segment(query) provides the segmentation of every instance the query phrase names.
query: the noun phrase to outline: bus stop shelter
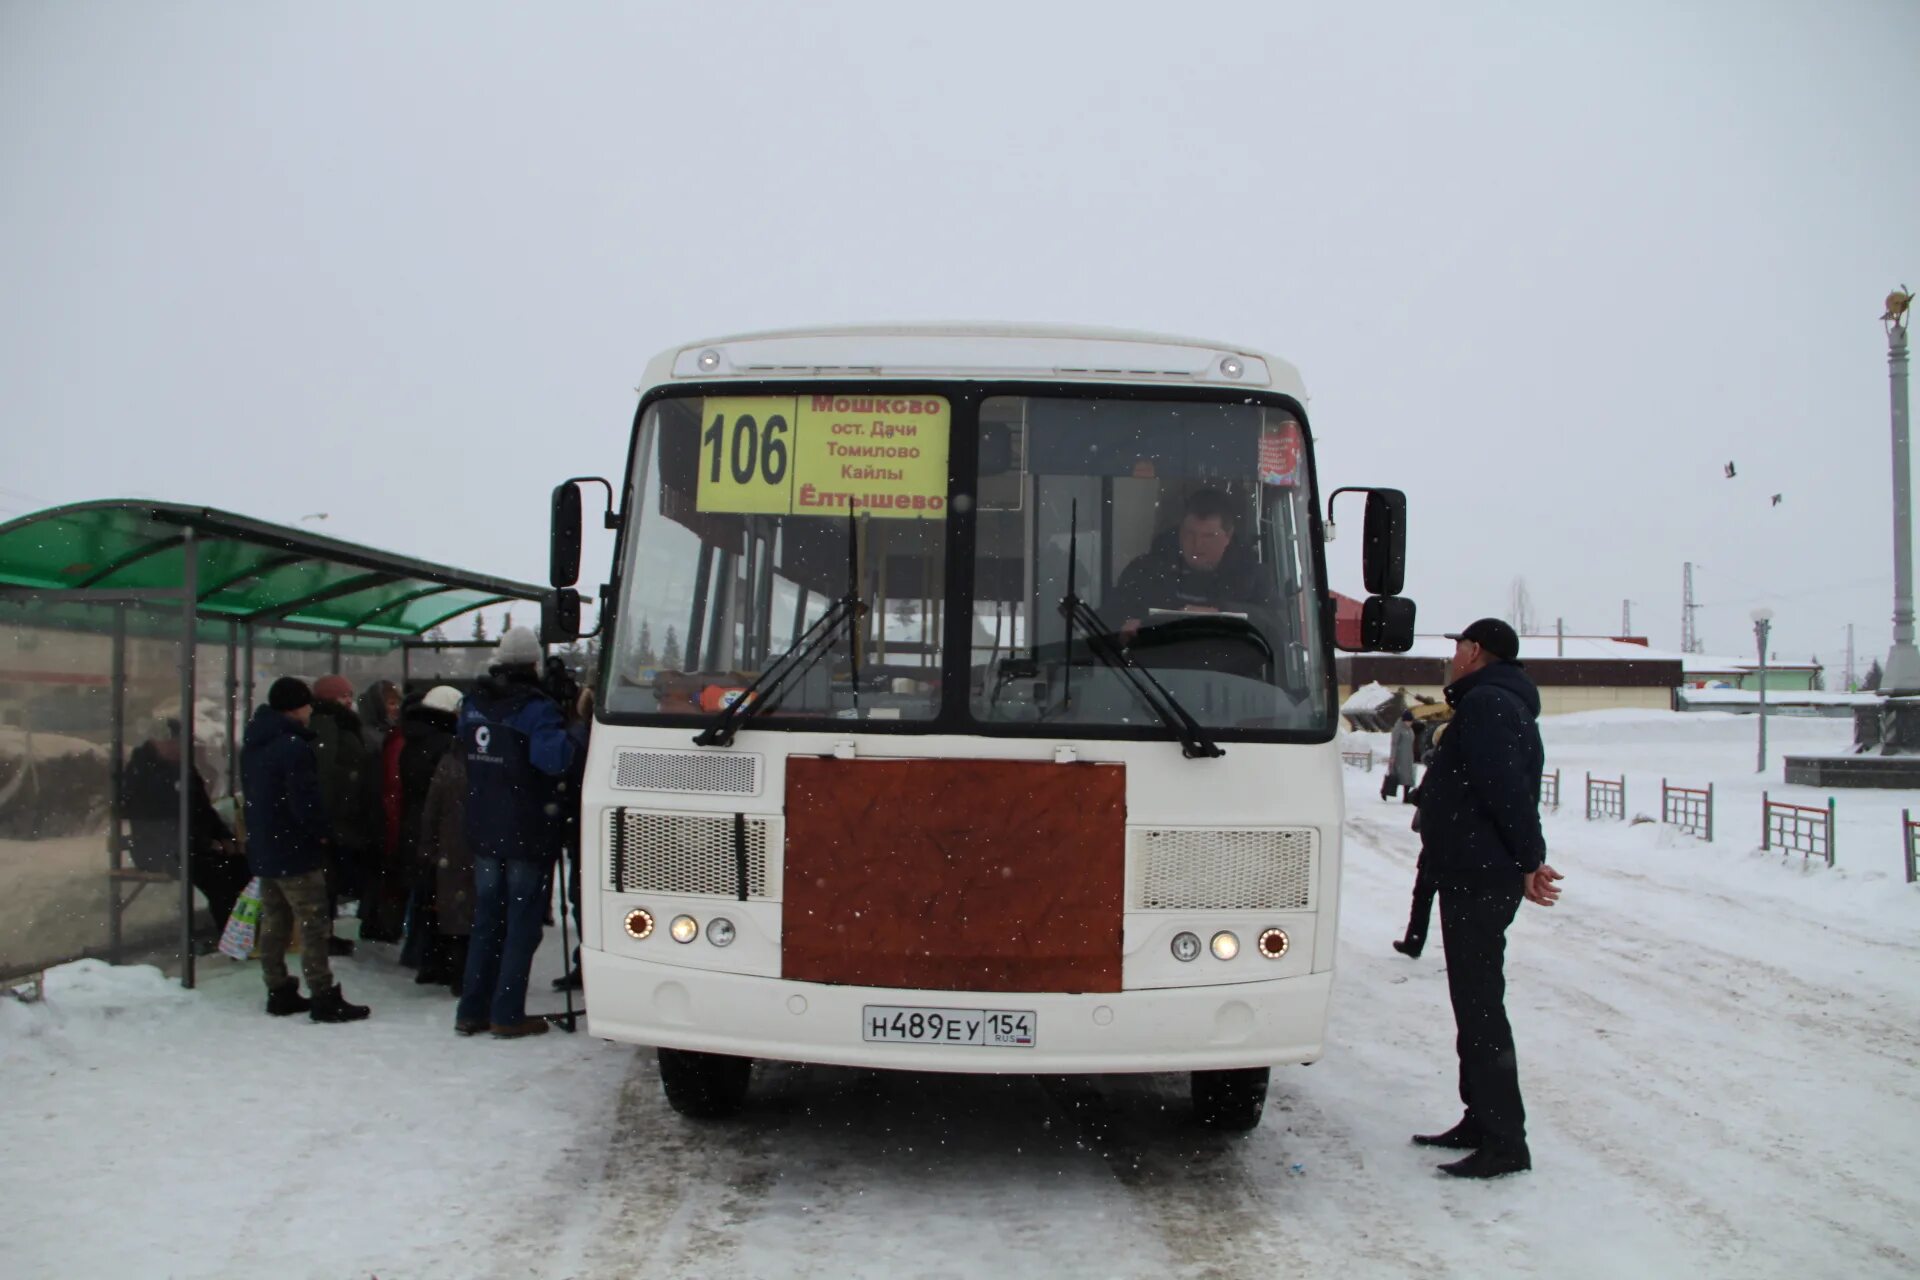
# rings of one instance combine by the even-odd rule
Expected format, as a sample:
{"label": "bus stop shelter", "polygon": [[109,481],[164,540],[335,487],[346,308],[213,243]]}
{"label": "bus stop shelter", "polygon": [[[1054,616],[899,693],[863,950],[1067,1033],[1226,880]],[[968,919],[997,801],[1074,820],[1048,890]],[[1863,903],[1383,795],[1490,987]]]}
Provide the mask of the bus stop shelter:
{"label": "bus stop shelter", "polygon": [[[256,701],[255,684],[283,675],[350,674],[357,687],[374,678],[405,679],[411,655],[445,624],[478,608],[544,600],[542,587],[425,561],[205,507],[114,499],[58,507],[0,524],[0,982],[85,956],[178,963],[184,986],[195,985],[194,892],[188,878],[192,776],[197,770],[230,819],[237,802],[238,738]],[[131,841],[123,806],[123,778],[130,755],[171,720],[180,738],[176,865],[155,870],[128,866]]]}

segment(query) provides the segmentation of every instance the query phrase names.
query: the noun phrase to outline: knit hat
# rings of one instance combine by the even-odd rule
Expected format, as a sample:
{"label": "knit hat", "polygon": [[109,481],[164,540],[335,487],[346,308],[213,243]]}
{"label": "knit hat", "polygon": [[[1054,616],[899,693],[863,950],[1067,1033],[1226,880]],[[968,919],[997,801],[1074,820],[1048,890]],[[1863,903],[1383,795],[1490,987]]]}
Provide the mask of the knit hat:
{"label": "knit hat", "polygon": [[422,698],[422,705],[428,709],[451,714],[459,712],[462,696],[458,689],[444,684],[430,689]]}
{"label": "knit hat", "polygon": [[297,677],[285,676],[276,680],[270,688],[268,695],[268,704],[274,711],[291,712],[313,705],[313,694],[307,683]]}
{"label": "knit hat", "polygon": [[543,659],[542,649],[533,631],[526,626],[515,626],[505,631],[498,643],[495,666],[539,666]]}
{"label": "knit hat", "polygon": [[315,681],[312,686],[312,694],[315,699],[322,701],[351,703],[354,692],[350,681],[340,674],[329,674]]}

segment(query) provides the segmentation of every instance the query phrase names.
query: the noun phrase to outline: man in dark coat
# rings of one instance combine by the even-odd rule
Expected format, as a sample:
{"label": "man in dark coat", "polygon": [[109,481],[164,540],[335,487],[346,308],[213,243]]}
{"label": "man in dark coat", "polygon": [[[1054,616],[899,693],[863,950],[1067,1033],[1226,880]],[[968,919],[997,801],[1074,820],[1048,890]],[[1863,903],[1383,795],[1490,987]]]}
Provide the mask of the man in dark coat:
{"label": "man in dark coat", "polygon": [[[278,1017],[306,1011],[315,1022],[344,1022],[367,1018],[369,1008],[348,1003],[331,972],[326,941],[331,935],[327,890],[327,823],[310,728],[313,695],[304,681],[284,676],[271,686],[267,705],[257,710],[245,733],[241,764],[246,807],[248,859],[261,884],[261,917],[258,950],[268,992],[267,1013]],[[284,962],[296,917],[302,934],[302,967],[310,995],[303,999]]]}
{"label": "man in dark coat", "polygon": [[[330,920],[337,919],[340,898],[361,899],[359,880],[370,826],[366,809],[365,752],[360,718],[354,709],[354,691],[345,676],[330,674],[315,681],[312,688],[315,700],[310,728],[315,736],[314,745],[324,806],[331,835],[328,860]],[[347,956],[355,950],[352,940],[331,936],[330,954]]]}
{"label": "man in dark coat", "polygon": [[498,1039],[544,1034],[548,1023],[524,1014],[531,961],[541,939],[549,867],[562,844],[558,783],[567,773],[576,746],[559,708],[541,687],[541,647],[528,627],[512,627],[501,637],[494,665],[463,704],[458,733],[467,771],[466,834],[474,859],[476,899],[467,970],[455,1024],[456,1033],[470,1035],[489,1029]]}
{"label": "man in dark coat", "polygon": [[405,870],[409,892],[406,914],[406,939],[399,959],[402,965],[420,970],[415,980],[422,984],[447,984],[451,975],[444,971],[445,952],[437,945],[438,932],[435,905],[436,868],[424,851],[422,839],[423,814],[435,771],[454,743],[460,699],[459,690],[442,684],[403,705],[401,720],[402,743],[398,760],[401,807],[399,838],[400,864]]}
{"label": "man in dark coat", "polygon": [[1538,808],[1544,753],[1537,726],[1539,694],[1518,663],[1518,636],[1498,619],[1483,619],[1448,637],[1457,641],[1445,694],[1454,714],[1438,745],[1418,795],[1423,867],[1438,889],[1449,990],[1456,1021],[1463,1119],[1446,1133],[1415,1136],[1415,1144],[1472,1152],[1440,1168],[1455,1177],[1492,1178],[1531,1168],[1514,1043],[1504,1006],[1504,939],[1522,898],[1550,908],[1558,897],[1560,874],[1547,864]]}
{"label": "man in dark coat", "polygon": [[1209,613],[1270,603],[1275,593],[1271,575],[1236,534],[1238,519],[1232,502],[1218,490],[1202,489],[1190,494],[1174,537],[1163,537],[1123,570],[1104,612],[1109,619],[1120,619],[1120,633],[1130,642],[1155,609],[1191,613]]}
{"label": "man in dark coat", "polygon": [[[178,876],[179,856],[180,721],[162,718],[151,726],[147,740],[131,752],[122,775],[121,808],[130,828],[130,856],[135,869]],[[207,898],[212,937],[217,940],[251,874],[232,832],[212,805],[203,775],[195,767],[190,774],[189,815],[189,880]]]}

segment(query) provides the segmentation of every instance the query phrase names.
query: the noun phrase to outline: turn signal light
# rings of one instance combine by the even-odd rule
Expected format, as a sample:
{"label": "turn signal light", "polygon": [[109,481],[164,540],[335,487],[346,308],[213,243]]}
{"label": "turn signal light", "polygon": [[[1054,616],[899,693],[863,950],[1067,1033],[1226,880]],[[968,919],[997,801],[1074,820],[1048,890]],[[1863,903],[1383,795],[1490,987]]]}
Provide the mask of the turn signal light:
{"label": "turn signal light", "polygon": [[655,924],[654,920],[650,913],[643,909],[636,909],[629,912],[625,918],[624,927],[629,936],[635,940],[644,940],[652,934]]}

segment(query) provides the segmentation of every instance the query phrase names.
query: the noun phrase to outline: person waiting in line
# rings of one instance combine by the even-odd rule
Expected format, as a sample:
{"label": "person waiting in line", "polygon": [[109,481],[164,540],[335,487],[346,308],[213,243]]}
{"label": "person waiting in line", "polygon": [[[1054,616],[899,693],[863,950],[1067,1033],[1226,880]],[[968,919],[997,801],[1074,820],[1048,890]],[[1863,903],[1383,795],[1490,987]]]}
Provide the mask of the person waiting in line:
{"label": "person waiting in line", "polygon": [[577,747],[560,709],[542,687],[541,646],[529,628],[507,628],[498,645],[495,663],[463,705],[458,730],[467,770],[466,835],[474,856],[476,900],[467,971],[455,1023],[456,1033],[469,1036],[488,1029],[499,1039],[543,1034],[549,1027],[544,1019],[526,1017],[525,1003],[532,960],[541,939],[548,869],[560,847],[558,782],[565,777]]}
{"label": "person waiting in line", "polygon": [[1213,613],[1270,604],[1274,592],[1265,570],[1249,548],[1235,538],[1239,522],[1234,503],[1220,491],[1206,487],[1188,495],[1180,523],[1171,535],[1162,534],[1147,551],[1129,564],[1116,583],[1106,617],[1121,619],[1120,635],[1130,643],[1156,610],[1172,613]]}
{"label": "person waiting in line", "polygon": [[[257,710],[246,730],[241,758],[249,864],[260,881],[261,911],[258,948],[270,1016],[287,1016],[306,1011],[312,1021],[329,1023],[366,1019],[370,1008],[348,1002],[331,971],[326,940],[330,935],[327,900],[327,825],[311,731],[312,693],[304,681],[283,676],[270,687],[267,704]],[[298,981],[289,975],[285,960],[296,920],[302,933],[302,968],[309,994],[302,998]]]}
{"label": "person waiting in line", "polygon": [[403,740],[399,726],[402,698],[397,684],[379,679],[362,692],[358,703],[365,753],[363,760],[363,804],[368,824],[361,873],[360,938],[364,941],[399,944],[403,937],[408,880],[399,858],[401,803],[398,762]]}
{"label": "person waiting in line", "polygon": [[[158,717],[148,727],[145,740],[131,752],[122,775],[121,811],[129,826],[129,854],[135,869],[178,877],[181,756],[180,720]],[[196,766],[190,770],[188,805],[188,878],[206,899],[209,918],[208,928],[193,930],[198,944],[216,943],[251,875],[233,833],[212,804],[204,778]]]}
{"label": "person waiting in line", "polygon": [[[329,848],[329,917],[337,921],[341,899],[361,900],[363,896],[359,882],[369,836],[365,771],[366,759],[360,718],[355,710],[353,685],[341,674],[329,674],[315,681],[312,688],[315,701],[310,724],[331,840]],[[332,955],[351,955],[355,948],[352,940],[333,934],[329,944]]]}
{"label": "person waiting in line", "polygon": [[452,748],[440,758],[428,789],[420,820],[420,855],[434,871],[434,912],[438,937],[422,969],[445,974],[445,984],[454,997],[462,995],[473,927],[475,888],[474,862],[465,829],[467,782],[465,756],[457,738]]}
{"label": "person waiting in line", "polygon": [[422,847],[423,814],[435,769],[454,745],[461,694],[452,686],[440,685],[403,705],[398,765],[400,792],[399,859],[407,879],[406,939],[399,960],[403,966],[417,969],[416,983],[445,985],[452,976],[443,970],[444,954],[438,945],[434,863]]}

